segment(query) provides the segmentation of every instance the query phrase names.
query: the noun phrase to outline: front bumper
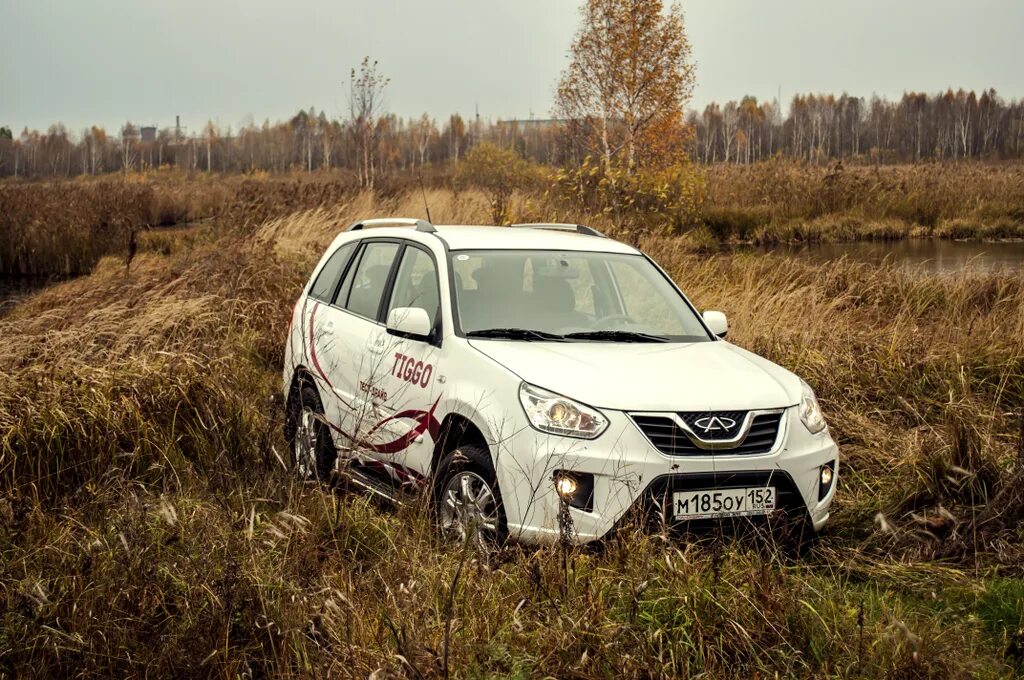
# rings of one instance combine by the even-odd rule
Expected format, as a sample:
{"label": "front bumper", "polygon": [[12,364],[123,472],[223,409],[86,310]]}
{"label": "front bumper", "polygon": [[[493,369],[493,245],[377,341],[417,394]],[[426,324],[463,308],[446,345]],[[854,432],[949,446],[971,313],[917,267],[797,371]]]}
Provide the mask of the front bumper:
{"label": "front bumper", "polygon": [[[573,541],[584,543],[603,537],[634,508],[650,513],[652,507],[662,507],[671,490],[775,485],[778,492],[777,506],[789,515],[808,520],[817,532],[827,521],[838,478],[838,448],[826,430],[812,436],[800,422],[795,408],[787,408],[784,414],[775,447],[768,453],[755,455],[731,455],[669,456],[655,448],[624,412],[606,412],[611,425],[598,439],[589,441],[546,435],[527,426],[496,446],[496,468],[511,537],[527,543],[551,543],[567,533]],[[553,475],[558,470],[591,474],[594,478],[592,511],[564,507],[554,490]],[[821,466],[832,461],[836,473],[830,487],[822,498],[819,483]]]}

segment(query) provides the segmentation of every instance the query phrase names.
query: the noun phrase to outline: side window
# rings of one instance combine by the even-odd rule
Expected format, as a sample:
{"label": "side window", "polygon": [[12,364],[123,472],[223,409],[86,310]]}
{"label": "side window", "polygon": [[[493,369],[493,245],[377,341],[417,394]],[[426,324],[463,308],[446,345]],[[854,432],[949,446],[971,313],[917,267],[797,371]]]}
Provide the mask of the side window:
{"label": "side window", "polygon": [[440,300],[437,270],[433,259],[427,252],[412,246],[406,248],[398,270],[388,310],[400,307],[419,307],[426,310],[431,320],[436,324],[440,307]]}
{"label": "side window", "polygon": [[309,293],[310,296],[325,302],[331,303],[338,283],[346,264],[355,248],[355,243],[350,243],[340,247],[332,254],[319,273]]}
{"label": "side window", "polygon": [[347,297],[347,303],[343,306],[350,311],[376,321],[380,304],[395,255],[399,247],[397,243],[371,242],[366,245],[356,268]]}

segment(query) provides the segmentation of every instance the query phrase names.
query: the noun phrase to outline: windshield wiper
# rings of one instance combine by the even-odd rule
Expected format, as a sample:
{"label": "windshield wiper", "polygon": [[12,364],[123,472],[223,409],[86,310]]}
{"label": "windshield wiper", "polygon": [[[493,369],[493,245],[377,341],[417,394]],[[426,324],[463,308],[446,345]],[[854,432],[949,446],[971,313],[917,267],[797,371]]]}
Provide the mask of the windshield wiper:
{"label": "windshield wiper", "polygon": [[488,329],[476,330],[467,332],[465,337],[510,339],[517,340],[531,341],[540,340],[548,340],[561,341],[565,339],[565,336],[545,332],[537,330],[520,328],[490,328]]}
{"label": "windshield wiper", "polygon": [[622,342],[657,342],[659,343],[670,342],[669,337],[638,332],[621,330],[599,330],[595,331],[590,331],[570,333],[564,336],[567,339]]}

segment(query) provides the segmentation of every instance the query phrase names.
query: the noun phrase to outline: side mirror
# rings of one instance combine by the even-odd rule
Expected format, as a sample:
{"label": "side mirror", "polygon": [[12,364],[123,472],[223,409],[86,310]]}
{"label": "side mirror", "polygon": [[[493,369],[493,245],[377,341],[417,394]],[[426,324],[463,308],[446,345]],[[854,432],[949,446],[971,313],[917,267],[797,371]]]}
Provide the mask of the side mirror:
{"label": "side mirror", "polygon": [[728,332],[728,323],[726,315],[722,312],[709,310],[703,312],[702,316],[705,323],[712,332],[719,338],[724,338]]}
{"label": "side mirror", "polygon": [[427,340],[431,334],[432,328],[431,321],[425,309],[414,307],[398,307],[391,310],[388,315],[386,325],[387,332],[392,335],[420,340]]}

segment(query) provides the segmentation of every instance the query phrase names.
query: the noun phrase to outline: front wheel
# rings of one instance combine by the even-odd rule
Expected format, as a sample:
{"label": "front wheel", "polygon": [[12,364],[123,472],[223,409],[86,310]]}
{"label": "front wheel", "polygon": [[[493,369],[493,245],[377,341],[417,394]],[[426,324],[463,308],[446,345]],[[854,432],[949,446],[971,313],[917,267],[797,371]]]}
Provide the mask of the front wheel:
{"label": "front wheel", "polygon": [[447,454],[438,466],[435,490],[435,507],[438,529],[443,539],[483,548],[492,543],[501,543],[507,537],[507,524],[495,473],[488,451],[475,446],[463,446]]}

